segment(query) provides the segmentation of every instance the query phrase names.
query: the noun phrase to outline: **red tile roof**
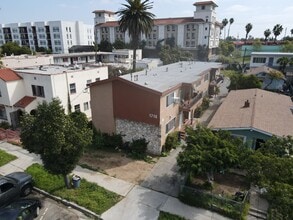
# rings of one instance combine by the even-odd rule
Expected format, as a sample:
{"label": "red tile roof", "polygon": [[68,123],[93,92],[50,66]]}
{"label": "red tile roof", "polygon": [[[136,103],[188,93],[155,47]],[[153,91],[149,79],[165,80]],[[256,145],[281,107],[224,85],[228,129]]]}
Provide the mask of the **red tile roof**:
{"label": "red tile roof", "polygon": [[24,108],[26,107],[32,102],[36,99],[36,97],[24,96],[23,98],[18,101],[18,102],[14,104],[14,107]]}
{"label": "red tile roof", "polygon": [[0,79],[2,79],[4,81],[14,81],[22,79],[16,72],[8,68],[3,68],[5,69],[0,69]]}
{"label": "red tile roof", "polygon": [[[180,17],[178,18],[164,18],[154,19],[154,25],[160,25],[177,24],[182,24],[190,22],[204,22],[204,20],[200,19],[195,19],[192,17]],[[118,21],[109,21],[111,22],[101,23],[103,24],[98,24],[98,26],[103,27],[117,27],[119,26]]]}
{"label": "red tile roof", "polygon": [[214,2],[212,1],[203,1],[201,2],[196,2],[193,4],[194,6],[207,5],[213,5],[217,7],[219,6]]}

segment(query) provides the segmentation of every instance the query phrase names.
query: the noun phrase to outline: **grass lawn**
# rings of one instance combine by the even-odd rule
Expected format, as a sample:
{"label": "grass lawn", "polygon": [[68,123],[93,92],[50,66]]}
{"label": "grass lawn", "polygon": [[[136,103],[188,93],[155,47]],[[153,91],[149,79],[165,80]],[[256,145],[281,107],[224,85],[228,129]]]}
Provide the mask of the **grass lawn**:
{"label": "grass lawn", "polygon": [[80,187],[76,189],[67,189],[65,186],[63,176],[53,175],[47,172],[40,164],[34,164],[27,168],[26,172],[31,174],[33,177],[35,182],[35,186],[51,194],[73,202],[90,210],[98,214],[101,214],[114,205],[122,199],[122,197],[99,186],[97,184],[91,183],[82,178],[81,182]]}
{"label": "grass lawn", "polygon": [[165,212],[161,211],[159,216],[158,220],[186,220],[185,218],[172,214]]}
{"label": "grass lawn", "polygon": [[17,157],[13,155],[9,154],[2,150],[0,150],[0,166],[2,166],[8,163],[13,160],[17,159]]}

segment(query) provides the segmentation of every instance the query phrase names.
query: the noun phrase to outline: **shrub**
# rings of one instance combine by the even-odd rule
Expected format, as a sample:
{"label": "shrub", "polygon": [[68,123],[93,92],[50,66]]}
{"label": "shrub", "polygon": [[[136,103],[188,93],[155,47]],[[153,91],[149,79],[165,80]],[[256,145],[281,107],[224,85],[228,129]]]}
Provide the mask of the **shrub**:
{"label": "shrub", "polygon": [[168,135],[166,139],[165,143],[163,147],[164,151],[168,152],[169,151],[173,148],[175,148],[179,146],[180,144],[179,137],[179,133],[180,132],[176,131],[174,132],[173,132],[169,134]]}
{"label": "shrub", "polygon": [[0,127],[4,129],[9,129],[10,128],[10,124],[7,122],[4,121],[0,122]]}
{"label": "shrub", "polygon": [[210,102],[209,98],[205,97],[204,99],[203,97],[203,101],[201,107],[202,107],[202,111],[203,110],[209,109],[208,108],[210,104]]}
{"label": "shrub", "polygon": [[141,139],[132,140],[132,141],[129,145],[129,146],[131,153],[132,156],[139,159],[144,159],[146,155],[147,146],[149,142],[147,142],[145,138],[139,138]]}
{"label": "shrub", "polygon": [[103,133],[99,130],[98,132],[94,127],[93,132],[93,140],[92,147],[95,148],[108,148],[113,149],[120,148],[123,144],[122,135],[120,134],[113,134]]}

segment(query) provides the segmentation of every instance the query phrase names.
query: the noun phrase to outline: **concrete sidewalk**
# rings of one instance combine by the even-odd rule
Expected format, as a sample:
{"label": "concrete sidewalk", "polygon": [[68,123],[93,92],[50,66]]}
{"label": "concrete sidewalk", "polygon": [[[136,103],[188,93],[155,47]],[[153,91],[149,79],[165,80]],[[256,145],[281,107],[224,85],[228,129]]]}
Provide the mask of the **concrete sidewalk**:
{"label": "concrete sidewalk", "polygon": [[[220,220],[229,219],[211,211],[189,206],[180,202],[177,198],[140,186],[135,185],[122,180],[111,177],[101,173],[82,168],[78,166],[74,169],[73,173],[91,182],[93,182],[107,189],[125,197],[125,198],[101,215],[103,219],[116,220],[138,220],[142,219],[149,220],[154,220],[158,219],[160,211],[166,211],[183,217],[192,220],[203,220],[207,219],[212,220]],[[30,153],[20,147],[4,142],[0,142],[0,149],[5,151],[18,157],[19,158],[1,167],[0,168],[0,174],[5,175],[12,172],[19,171],[24,171],[29,166],[34,163],[42,163],[40,158],[38,155]]]}

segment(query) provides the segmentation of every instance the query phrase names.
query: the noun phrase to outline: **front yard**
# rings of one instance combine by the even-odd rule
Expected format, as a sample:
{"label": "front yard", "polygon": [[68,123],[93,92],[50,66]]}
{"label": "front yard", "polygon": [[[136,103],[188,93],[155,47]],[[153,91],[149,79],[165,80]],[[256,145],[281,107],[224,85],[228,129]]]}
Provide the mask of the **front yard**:
{"label": "front yard", "polygon": [[2,150],[0,150],[0,166],[2,166],[8,163],[13,160],[17,159],[17,157],[13,155],[9,154]]}
{"label": "front yard", "polygon": [[146,162],[142,160],[135,160],[127,156],[125,152],[119,151],[109,151],[97,149],[98,150],[87,150],[82,157],[79,162],[82,167],[90,169],[107,174],[108,175],[116,178],[121,179],[134,184],[139,184],[148,176],[152,169],[158,159],[153,157],[153,162]]}

